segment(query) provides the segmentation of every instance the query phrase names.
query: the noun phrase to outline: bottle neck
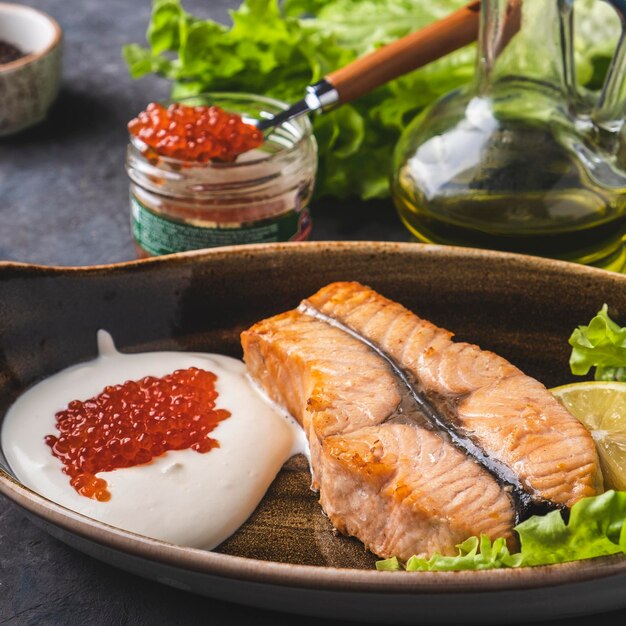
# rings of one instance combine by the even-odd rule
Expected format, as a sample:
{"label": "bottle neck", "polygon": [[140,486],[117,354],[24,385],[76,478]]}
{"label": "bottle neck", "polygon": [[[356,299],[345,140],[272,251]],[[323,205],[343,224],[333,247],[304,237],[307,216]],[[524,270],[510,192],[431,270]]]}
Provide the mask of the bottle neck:
{"label": "bottle neck", "polygon": [[481,19],[475,88],[479,96],[487,96],[502,83],[509,85],[515,81],[529,88],[536,87],[542,90],[555,91],[555,96],[561,94],[565,99],[569,94],[570,74],[573,70],[571,60],[571,0],[481,0]]}

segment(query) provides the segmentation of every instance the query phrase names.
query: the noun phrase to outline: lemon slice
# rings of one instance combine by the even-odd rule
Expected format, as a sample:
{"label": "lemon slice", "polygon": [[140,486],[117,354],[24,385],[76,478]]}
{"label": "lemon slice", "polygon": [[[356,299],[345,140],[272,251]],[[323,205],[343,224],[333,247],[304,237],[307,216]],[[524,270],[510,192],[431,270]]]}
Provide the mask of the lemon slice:
{"label": "lemon slice", "polygon": [[603,472],[606,489],[626,490],[626,382],[613,382],[595,381],[570,384],[551,389],[551,391],[570,412],[586,426],[595,442]]}

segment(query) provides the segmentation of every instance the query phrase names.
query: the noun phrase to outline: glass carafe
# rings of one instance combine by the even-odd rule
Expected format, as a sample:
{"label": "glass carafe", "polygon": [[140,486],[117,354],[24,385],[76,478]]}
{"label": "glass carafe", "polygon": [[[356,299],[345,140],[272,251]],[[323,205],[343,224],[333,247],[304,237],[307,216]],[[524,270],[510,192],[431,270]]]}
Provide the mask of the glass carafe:
{"label": "glass carafe", "polygon": [[[623,31],[602,91],[596,98],[576,87],[573,46],[573,0],[482,0],[476,75],[472,85],[442,97],[407,127],[395,152],[392,194],[401,219],[419,241],[488,248],[546,256],[622,270],[626,257],[622,244],[626,228],[626,153],[622,129],[626,96],[626,42]],[[626,0],[609,0],[625,24]]]}

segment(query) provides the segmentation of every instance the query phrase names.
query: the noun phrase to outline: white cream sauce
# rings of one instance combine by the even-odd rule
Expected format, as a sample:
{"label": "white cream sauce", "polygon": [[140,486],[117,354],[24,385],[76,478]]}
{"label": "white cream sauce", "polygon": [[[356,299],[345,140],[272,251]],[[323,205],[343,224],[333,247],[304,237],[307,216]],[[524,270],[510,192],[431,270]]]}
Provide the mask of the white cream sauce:
{"label": "white cream sauce", "polygon": [[[180,545],[212,549],[233,534],[255,509],[285,461],[294,454],[307,452],[306,438],[301,428],[254,388],[247,378],[245,365],[237,359],[215,354],[176,352],[156,352],[136,354],[123,354],[117,351],[109,333],[98,331],[99,356],[92,361],[67,368],[30,388],[11,407],[4,421],[1,437],[3,450],[13,471],[24,484],[51,500],[87,516],[114,526],[150,537]],[[197,367],[216,373],[217,407],[231,411],[231,417],[219,423],[210,436],[218,440],[221,446],[203,454],[190,450],[170,451],[146,464],[97,474],[106,481],[112,497],[108,502],[101,502],[79,495],[69,483],[69,477],[62,472],[63,464],[53,454],[43,438],[50,433],[56,435],[55,414],[64,409],[72,399],[84,400],[97,395],[107,386],[151,376],[160,377],[188,367]]]}

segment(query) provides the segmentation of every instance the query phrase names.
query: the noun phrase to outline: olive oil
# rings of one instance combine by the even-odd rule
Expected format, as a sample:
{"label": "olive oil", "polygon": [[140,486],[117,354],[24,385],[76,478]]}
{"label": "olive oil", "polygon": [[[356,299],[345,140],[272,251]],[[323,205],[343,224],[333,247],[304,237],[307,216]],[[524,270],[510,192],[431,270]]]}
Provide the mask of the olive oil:
{"label": "olive oil", "polygon": [[452,174],[448,177],[440,171],[433,177],[421,170],[423,180],[435,181],[435,187],[416,181],[412,171],[422,165],[409,159],[393,182],[393,196],[399,214],[406,227],[422,242],[478,247],[544,256],[594,265],[621,271],[626,260],[621,241],[626,233],[626,180],[606,166],[601,170],[595,170],[592,163],[583,167],[571,150],[584,148],[559,145],[551,131],[531,126],[514,125],[492,132],[478,155],[477,163],[459,153],[463,148],[463,142],[453,140],[450,144],[455,150],[454,163],[465,163],[464,168],[450,167],[449,161],[439,165]]}

